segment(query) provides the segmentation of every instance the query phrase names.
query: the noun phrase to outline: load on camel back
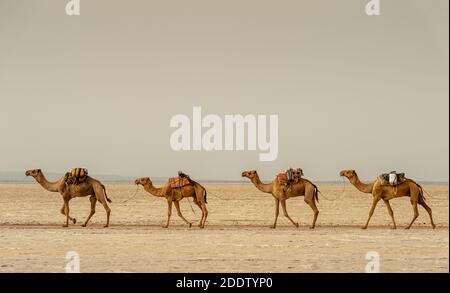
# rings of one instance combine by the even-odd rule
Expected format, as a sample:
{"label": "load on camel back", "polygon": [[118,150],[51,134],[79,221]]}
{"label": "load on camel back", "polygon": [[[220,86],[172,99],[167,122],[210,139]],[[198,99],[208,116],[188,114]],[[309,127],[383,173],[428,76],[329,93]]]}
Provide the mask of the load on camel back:
{"label": "load on camel back", "polygon": [[301,168],[298,168],[294,169],[290,168],[285,171],[286,172],[278,173],[276,177],[278,182],[282,185],[283,185],[289,188],[291,185],[299,182],[301,177],[303,176],[303,172]]}
{"label": "load on camel back", "polygon": [[85,168],[73,168],[71,171],[66,173],[64,179],[65,183],[69,185],[78,185],[78,184],[83,182],[87,179],[88,175],[88,170]]}
{"label": "load on camel back", "polygon": [[178,171],[178,176],[176,177],[169,178],[170,187],[173,188],[180,188],[189,185],[193,185],[193,181],[190,179],[189,175],[186,174],[181,171]]}
{"label": "load on camel back", "polygon": [[405,173],[398,173],[395,171],[390,171],[392,172],[380,174],[379,177],[378,177],[381,183],[381,185],[387,185],[396,186],[406,181],[408,179],[405,177]]}

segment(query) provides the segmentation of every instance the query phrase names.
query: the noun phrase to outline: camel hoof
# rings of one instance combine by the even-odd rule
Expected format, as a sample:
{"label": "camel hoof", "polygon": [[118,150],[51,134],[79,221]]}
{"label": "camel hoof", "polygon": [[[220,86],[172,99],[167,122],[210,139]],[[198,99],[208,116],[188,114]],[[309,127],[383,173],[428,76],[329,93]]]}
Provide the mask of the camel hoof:
{"label": "camel hoof", "polygon": [[64,228],[67,228],[68,226],[69,225],[65,224],[61,226]]}
{"label": "camel hoof", "polygon": [[367,226],[363,226],[362,229],[365,230],[367,229]]}
{"label": "camel hoof", "polygon": [[398,228],[394,227],[391,227],[392,230],[396,230]]}
{"label": "camel hoof", "polygon": [[162,227],[162,228],[167,229],[169,227],[165,225],[163,226]]}
{"label": "camel hoof", "polygon": [[80,226],[82,227],[86,227],[88,225],[85,223]]}
{"label": "camel hoof", "polygon": [[436,229],[436,225],[433,225],[432,228],[435,229]]}
{"label": "camel hoof", "polygon": [[75,223],[76,225],[76,219],[74,217],[72,221],[74,225]]}
{"label": "camel hoof", "polygon": [[276,229],[276,226],[272,226],[274,225],[270,226],[271,229]]}
{"label": "camel hoof", "polygon": [[109,225],[105,225],[102,227],[107,228],[109,227]]}
{"label": "camel hoof", "polygon": [[190,223],[188,225],[190,229],[192,227],[192,223]]}
{"label": "camel hoof", "polygon": [[295,223],[296,228],[299,228],[299,223]]}
{"label": "camel hoof", "polygon": [[308,228],[312,229],[315,229],[315,226],[311,226]]}
{"label": "camel hoof", "polygon": [[406,229],[404,230],[408,230],[412,227],[409,226],[404,228]]}

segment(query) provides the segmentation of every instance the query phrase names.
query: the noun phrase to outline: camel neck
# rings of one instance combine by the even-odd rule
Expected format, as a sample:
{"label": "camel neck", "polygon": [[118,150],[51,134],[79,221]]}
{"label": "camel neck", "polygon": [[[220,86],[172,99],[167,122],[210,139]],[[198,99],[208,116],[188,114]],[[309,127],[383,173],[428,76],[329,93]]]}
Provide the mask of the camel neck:
{"label": "camel neck", "polygon": [[350,179],[348,180],[360,191],[366,193],[372,193],[374,183],[368,184],[366,184],[360,181],[357,175]]}
{"label": "camel neck", "polygon": [[163,188],[158,188],[154,187],[151,183],[148,183],[144,185],[144,189],[149,193],[157,197],[164,197],[164,195]]}
{"label": "camel neck", "polygon": [[35,178],[38,183],[45,189],[51,192],[57,192],[59,191],[60,181],[52,182],[50,182],[47,180],[42,172],[40,172],[38,176]]}
{"label": "camel neck", "polygon": [[251,180],[253,184],[254,184],[256,188],[263,192],[268,193],[272,193],[273,187],[272,189],[272,184],[266,184],[262,183],[258,176],[255,177],[255,178]]}

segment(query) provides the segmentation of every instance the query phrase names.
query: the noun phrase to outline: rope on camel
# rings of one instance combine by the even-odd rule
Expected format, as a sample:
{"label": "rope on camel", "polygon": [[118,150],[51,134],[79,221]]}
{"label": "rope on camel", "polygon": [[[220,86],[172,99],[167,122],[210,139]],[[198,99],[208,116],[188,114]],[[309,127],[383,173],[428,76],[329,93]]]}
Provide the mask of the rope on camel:
{"label": "rope on camel", "polygon": [[[318,190],[318,191],[321,195],[322,196],[328,201],[334,201],[338,199],[339,195],[337,194],[335,195],[333,199],[329,199],[326,195],[325,197],[324,194]],[[343,189],[342,190],[341,195],[344,196],[346,191],[346,183],[344,178],[342,178]]]}
{"label": "rope on camel", "polygon": [[138,184],[135,192],[132,196],[125,200],[121,202],[118,202],[118,204],[123,204],[134,198],[138,193],[139,191],[139,186]]}

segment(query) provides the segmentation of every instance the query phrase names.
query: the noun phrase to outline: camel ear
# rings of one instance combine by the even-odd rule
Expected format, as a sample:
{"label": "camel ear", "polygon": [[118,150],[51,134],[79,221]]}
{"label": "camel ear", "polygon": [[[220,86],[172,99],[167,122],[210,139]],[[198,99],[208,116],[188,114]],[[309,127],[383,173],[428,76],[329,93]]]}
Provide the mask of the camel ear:
{"label": "camel ear", "polygon": [[41,171],[41,169],[37,169],[37,172],[40,173]]}

